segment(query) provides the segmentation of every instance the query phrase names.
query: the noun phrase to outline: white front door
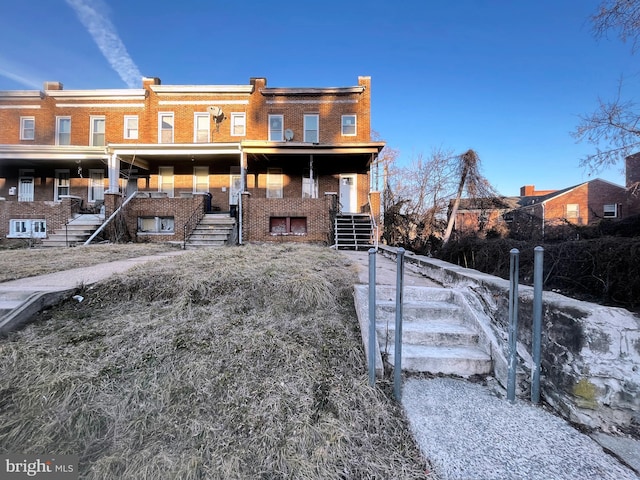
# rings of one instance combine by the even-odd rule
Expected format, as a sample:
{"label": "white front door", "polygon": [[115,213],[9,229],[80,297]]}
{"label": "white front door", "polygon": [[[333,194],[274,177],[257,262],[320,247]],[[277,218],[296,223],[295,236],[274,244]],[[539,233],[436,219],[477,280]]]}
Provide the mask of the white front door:
{"label": "white front door", "polygon": [[357,177],[356,174],[341,174],[340,178],[339,201],[341,206],[341,213],[357,213],[357,188],[356,181]]}
{"label": "white front door", "polygon": [[90,177],[89,180],[88,201],[91,203],[104,200],[104,170],[90,169],[89,173]]}
{"label": "white front door", "polygon": [[18,201],[23,202],[34,202],[34,177],[19,177],[18,197]]}
{"label": "white front door", "polygon": [[229,205],[238,205],[239,201],[239,196],[242,192],[243,188],[242,187],[242,178],[241,174],[237,173],[230,173]]}

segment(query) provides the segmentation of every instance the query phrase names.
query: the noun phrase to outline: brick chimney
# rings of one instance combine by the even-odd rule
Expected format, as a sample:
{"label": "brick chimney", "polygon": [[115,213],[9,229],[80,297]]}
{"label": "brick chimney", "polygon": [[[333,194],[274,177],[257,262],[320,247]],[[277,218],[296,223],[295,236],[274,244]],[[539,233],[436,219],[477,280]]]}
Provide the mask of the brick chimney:
{"label": "brick chimney", "polygon": [[636,183],[640,182],[640,152],[638,152],[629,156],[625,158],[625,168],[626,188],[629,188]]}
{"label": "brick chimney", "polygon": [[143,77],[142,80],[142,84],[143,88],[147,88],[148,86],[155,85],[159,85],[161,84],[161,80],[157,77]]}
{"label": "brick chimney", "polygon": [[520,192],[520,196],[533,196],[535,191],[535,185],[526,185],[521,187]]}
{"label": "brick chimney", "polygon": [[43,87],[45,91],[50,90],[55,90],[60,91],[58,90],[63,90],[63,85],[61,82],[53,81],[45,81],[43,85]]}

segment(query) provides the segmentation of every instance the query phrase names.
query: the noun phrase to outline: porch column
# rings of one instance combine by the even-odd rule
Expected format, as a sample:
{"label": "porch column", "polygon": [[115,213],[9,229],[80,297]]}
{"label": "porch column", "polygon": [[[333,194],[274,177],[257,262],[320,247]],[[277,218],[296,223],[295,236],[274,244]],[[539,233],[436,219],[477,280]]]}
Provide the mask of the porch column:
{"label": "porch column", "polygon": [[108,157],[108,189],[106,193],[118,193],[119,191],[120,159],[116,153],[110,153]]}
{"label": "porch column", "polygon": [[242,185],[241,192],[243,192],[247,191],[247,154],[243,151],[240,156],[240,170]]}
{"label": "porch column", "polygon": [[317,193],[315,190],[314,176],[313,165],[313,156],[311,153],[309,161],[310,191],[310,197],[313,198],[317,198]]}

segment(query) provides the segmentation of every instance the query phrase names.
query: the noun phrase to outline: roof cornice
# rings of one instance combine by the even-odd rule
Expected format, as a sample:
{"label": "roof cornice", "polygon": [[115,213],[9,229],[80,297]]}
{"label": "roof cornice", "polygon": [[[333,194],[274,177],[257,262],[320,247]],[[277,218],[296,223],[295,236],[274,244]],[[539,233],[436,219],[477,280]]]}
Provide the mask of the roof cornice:
{"label": "roof cornice", "polygon": [[14,99],[18,100],[31,99],[41,99],[43,95],[43,92],[36,90],[22,90],[10,91],[0,91],[0,100],[9,100]]}
{"label": "roof cornice", "polygon": [[289,88],[285,87],[279,88],[264,88],[260,89],[260,93],[265,96],[306,96],[329,95],[336,95],[359,94],[364,92],[365,88],[364,86],[354,86],[352,87],[337,87],[315,88]]}
{"label": "roof cornice", "polygon": [[50,97],[56,99],[65,98],[63,99],[86,100],[143,100],[146,96],[146,91],[143,89],[104,89],[100,90],[46,90],[45,94]]}
{"label": "roof cornice", "polygon": [[150,85],[149,88],[157,94],[241,94],[250,94],[254,92],[254,85]]}

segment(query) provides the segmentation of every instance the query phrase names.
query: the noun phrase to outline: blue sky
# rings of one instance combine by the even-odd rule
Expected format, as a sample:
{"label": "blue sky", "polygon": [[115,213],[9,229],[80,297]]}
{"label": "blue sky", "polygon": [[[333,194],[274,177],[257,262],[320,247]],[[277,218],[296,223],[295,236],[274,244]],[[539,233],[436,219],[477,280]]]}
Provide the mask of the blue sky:
{"label": "blue sky", "polygon": [[43,81],[61,81],[67,89],[141,87],[140,76],[157,76],[166,84],[248,84],[250,76],[267,76],[269,86],[349,86],[357,84],[357,75],[372,76],[372,126],[390,146],[400,151],[400,161],[406,164],[418,154],[428,155],[436,148],[461,153],[472,147],[481,157],[484,174],[503,195],[518,195],[520,186],[533,183],[538,189],[559,189],[597,177],[623,185],[622,165],[591,176],[577,164],[594,147],[570,137],[581,116],[595,110],[598,98],[612,99],[624,74],[624,95],[634,97],[640,84],[632,49],[614,37],[598,40],[593,37],[589,17],[595,10],[599,0],[413,0],[345,2],[341,0],[269,0],[187,0],[183,2],[155,0],[4,0],[0,10],[0,90],[41,88]]}

